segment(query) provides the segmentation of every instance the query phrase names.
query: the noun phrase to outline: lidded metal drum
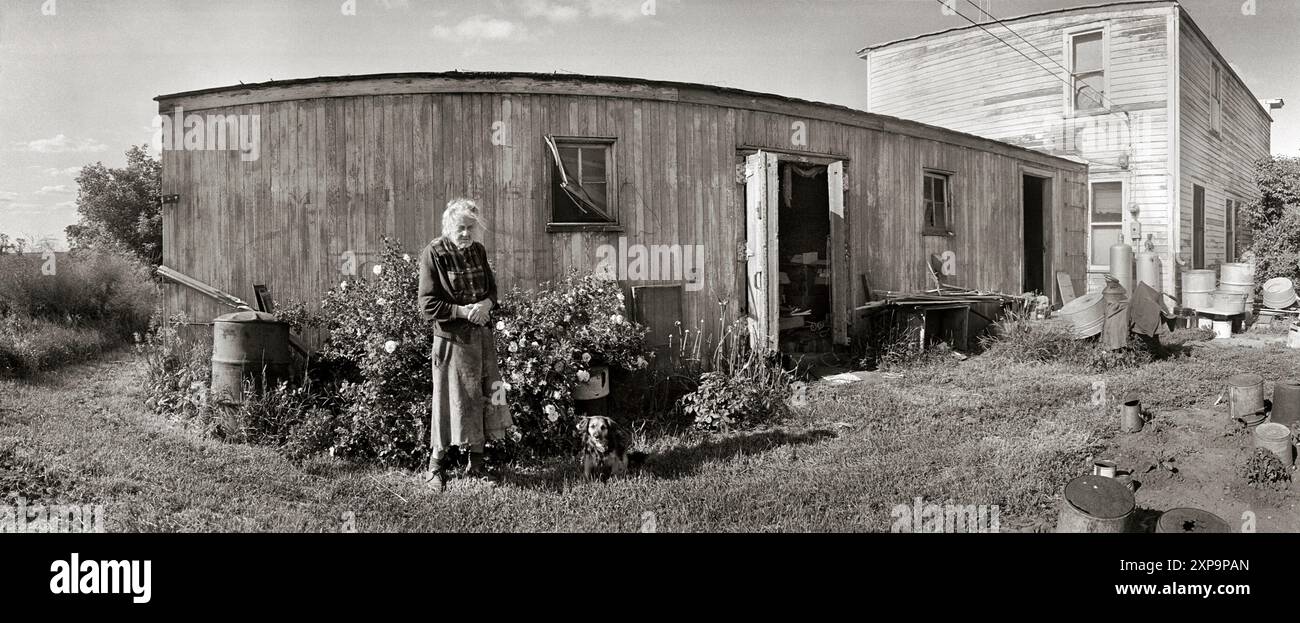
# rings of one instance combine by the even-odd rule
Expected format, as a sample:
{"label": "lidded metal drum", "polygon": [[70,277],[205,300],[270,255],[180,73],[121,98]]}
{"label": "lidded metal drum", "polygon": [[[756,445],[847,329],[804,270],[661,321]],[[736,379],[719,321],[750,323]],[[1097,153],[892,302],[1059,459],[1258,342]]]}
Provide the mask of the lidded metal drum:
{"label": "lidded metal drum", "polygon": [[289,377],[292,363],[289,350],[289,326],[271,314],[257,311],[241,311],[220,316],[214,320],[211,394],[214,401],[235,404],[242,403],[244,379],[251,379],[255,390],[259,393],[264,392],[263,377],[269,386]]}

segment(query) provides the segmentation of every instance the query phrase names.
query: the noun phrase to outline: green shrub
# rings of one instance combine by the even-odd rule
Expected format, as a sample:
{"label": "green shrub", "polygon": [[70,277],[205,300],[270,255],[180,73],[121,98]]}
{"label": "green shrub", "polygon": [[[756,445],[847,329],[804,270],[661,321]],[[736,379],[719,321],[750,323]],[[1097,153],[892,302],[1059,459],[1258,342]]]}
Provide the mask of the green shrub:
{"label": "green shrub", "polygon": [[73,325],[41,319],[32,319],[16,315],[0,317],[0,375],[23,377],[49,370],[99,354],[115,346],[118,341],[96,327]]}
{"label": "green shrub", "polygon": [[695,427],[707,431],[728,431],[780,420],[790,414],[787,401],[793,394],[794,374],[782,367],[780,353],[756,351],[749,346],[746,320],[733,321],[715,341],[705,337],[702,331],[679,330],[677,354],[678,367],[675,379],[693,381],[694,388],[678,400],[678,406],[685,415],[690,416]]}
{"label": "green shrub", "polygon": [[135,348],[145,361],[145,405],[156,413],[183,420],[190,420],[205,414],[210,389],[212,348],[211,341],[183,334],[181,329],[187,320],[183,313],[164,320],[159,309],[150,319],[149,328],[137,341]]}
{"label": "green shrub", "polygon": [[702,374],[697,389],[681,399],[683,411],[693,416],[695,425],[704,430],[724,432],[779,420],[788,414],[786,400],[791,394],[791,387],[786,372],[778,367],[765,366],[759,370],[750,371],[744,370],[733,373],[719,372],[707,372]]}
{"label": "green shrub", "polygon": [[0,307],[6,314],[64,323],[69,326],[93,326],[101,329],[115,339],[126,341],[134,333],[146,330],[158,297],[158,289],[150,277],[150,269],[138,260],[124,253],[95,249],[82,249],[61,257],[56,256],[49,265],[53,274],[46,274],[47,261],[38,256],[0,255]]}

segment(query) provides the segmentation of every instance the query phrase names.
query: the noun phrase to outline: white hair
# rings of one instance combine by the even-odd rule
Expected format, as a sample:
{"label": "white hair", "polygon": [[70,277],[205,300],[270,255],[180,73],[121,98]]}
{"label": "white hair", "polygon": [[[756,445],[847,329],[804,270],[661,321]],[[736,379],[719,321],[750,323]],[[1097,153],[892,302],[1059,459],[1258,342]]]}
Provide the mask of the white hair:
{"label": "white hair", "polygon": [[450,236],[458,222],[465,221],[472,222],[482,228],[486,225],[478,206],[474,201],[467,198],[457,198],[448,202],[442,216],[442,234]]}

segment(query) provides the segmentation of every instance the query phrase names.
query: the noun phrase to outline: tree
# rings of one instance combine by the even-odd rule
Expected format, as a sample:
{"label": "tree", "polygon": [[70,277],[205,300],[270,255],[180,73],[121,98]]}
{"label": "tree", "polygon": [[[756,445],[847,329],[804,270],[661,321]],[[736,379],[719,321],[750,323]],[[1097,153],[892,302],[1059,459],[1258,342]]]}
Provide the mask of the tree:
{"label": "tree", "polygon": [[71,248],[104,247],[127,250],[151,265],[158,265],[162,261],[161,163],[148,154],[145,145],[130,147],[126,153],[127,163],[126,168],[108,168],[101,162],[83,167],[76,180],[79,187],[77,202],[79,221],[65,229]]}
{"label": "tree", "polygon": [[1249,249],[1256,259],[1256,278],[1261,281],[1276,277],[1287,277],[1300,284],[1300,158],[1284,157],[1273,157],[1259,161],[1256,166],[1256,180],[1261,194],[1259,198],[1245,207],[1243,212],[1244,222],[1253,232],[1253,240]]}

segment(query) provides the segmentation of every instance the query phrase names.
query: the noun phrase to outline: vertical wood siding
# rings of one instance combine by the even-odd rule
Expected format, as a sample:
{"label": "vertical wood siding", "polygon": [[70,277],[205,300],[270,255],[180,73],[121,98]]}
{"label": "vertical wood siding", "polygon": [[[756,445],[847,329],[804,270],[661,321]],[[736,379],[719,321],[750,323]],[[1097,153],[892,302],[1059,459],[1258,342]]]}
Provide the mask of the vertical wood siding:
{"label": "vertical wood siding", "polygon": [[[502,286],[532,288],[571,269],[589,271],[597,264],[597,247],[627,238],[628,244],[704,246],[703,289],[683,292],[682,319],[714,331],[736,315],[745,295],[736,250],[744,235],[744,192],[735,179],[736,155],[743,145],[846,158],[846,200],[853,306],[865,302],[858,275],[868,273],[872,289],[926,289],[925,254],[953,250],[959,260],[956,284],[1017,293],[1021,286],[1021,167],[1030,159],[1042,170],[1042,157],[1024,159],[945,142],[818,119],[707,104],[602,96],[502,93],[419,93],[304,99],[208,109],[201,112],[261,114],[261,158],[245,163],[236,153],[171,151],[164,154],[164,192],[181,194],[181,201],[164,209],[165,264],[251,302],[253,282],[269,284],[278,302],[296,298],[313,302],[341,280],[344,253],[356,254],[358,276],[369,277],[386,233],[414,254],[438,234],[442,209],[449,199],[464,195],[479,200],[489,224],[485,241]],[[543,138],[546,134],[613,137],[618,220],[624,232],[547,233],[552,169]],[[1083,275],[1079,191],[1086,174],[1082,165],[1061,164],[1052,182],[1059,194],[1054,269]],[[928,166],[954,172],[955,237],[939,239],[922,238],[921,175]],[[195,294],[173,286],[168,305],[204,322],[227,311]],[[806,123],[807,144],[792,144],[794,122]],[[659,284],[664,281],[624,281],[623,287]]]}

